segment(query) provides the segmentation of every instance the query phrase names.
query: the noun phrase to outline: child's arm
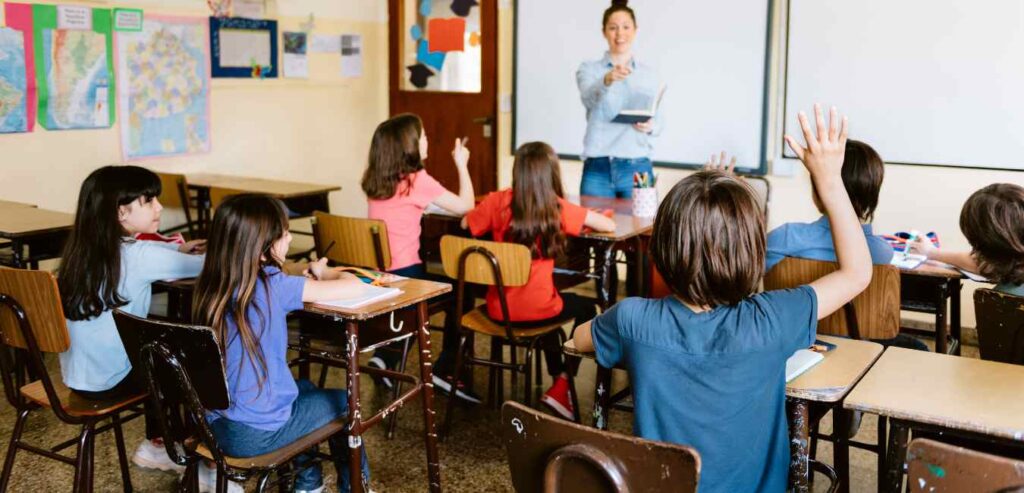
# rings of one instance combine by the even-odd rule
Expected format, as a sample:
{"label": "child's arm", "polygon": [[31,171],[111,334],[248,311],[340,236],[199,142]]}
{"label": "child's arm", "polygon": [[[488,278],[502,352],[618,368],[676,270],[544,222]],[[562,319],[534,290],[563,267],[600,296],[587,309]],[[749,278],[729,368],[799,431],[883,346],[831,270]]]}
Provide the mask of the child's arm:
{"label": "child's arm", "polygon": [[927,258],[952,265],[963,270],[974,273],[978,273],[979,269],[976,261],[971,252],[961,251],[944,251],[934,246],[930,239],[922,236],[914,239],[908,246],[908,251],[926,256]]}
{"label": "child's arm", "polygon": [[594,352],[595,348],[593,342],[591,325],[593,321],[588,321],[577,327],[572,339],[577,351],[585,353]]}
{"label": "child's arm", "polygon": [[786,141],[805,165],[810,174],[830,221],[839,269],[811,283],[818,300],[818,320],[822,319],[836,311],[863,291],[870,282],[872,274],[871,258],[864,233],[843,184],[841,173],[847,138],[847,119],[843,117],[840,128],[837,110],[833,107],[830,111],[830,121],[827,129],[819,105],[814,107],[817,130],[816,138],[804,113],[799,113],[799,120],[808,148],[803,148],[790,136],[785,136]]}
{"label": "child's arm", "polygon": [[614,232],[616,229],[616,225],[613,219],[602,214],[588,209],[584,222],[584,226],[598,232]]}
{"label": "child's arm", "polygon": [[465,139],[456,139],[455,146],[452,152],[452,156],[455,162],[459,177],[459,193],[456,195],[446,190],[441,196],[434,200],[434,204],[446,210],[459,215],[463,215],[472,210],[475,205],[475,194],[473,185],[468,168],[468,163],[470,155],[470,151],[465,147]]}
{"label": "child's arm", "polygon": [[307,272],[310,278],[305,281],[302,297],[302,302],[309,302],[326,301],[349,298],[359,295],[364,289],[365,284],[352,274],[337,271],[327,267],[327,258],[322,258],[315,262],[310,263]]}

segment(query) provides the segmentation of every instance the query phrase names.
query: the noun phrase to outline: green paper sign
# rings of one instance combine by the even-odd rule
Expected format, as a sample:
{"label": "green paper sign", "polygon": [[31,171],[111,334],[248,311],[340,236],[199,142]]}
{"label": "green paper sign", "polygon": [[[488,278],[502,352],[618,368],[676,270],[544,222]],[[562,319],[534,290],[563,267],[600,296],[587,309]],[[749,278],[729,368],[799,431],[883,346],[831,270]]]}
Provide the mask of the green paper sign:
{"label": "green paper sign", "polygon": [[38,118],[41,125],[48,130],[108,128],[114,123],[116,97],[113,62],[112,18],[110,9],[92,8],[92,30],[72,30],[58,29],[57,6],[34,4],[33,15],[36,75],[38,88]]}
{"label": "green paper sign", "polygon": [[113,27],[114,31],[131,32],[141,32],[143,28],[143,18],[144,20],[143,9],[114,8],[113,13]]}

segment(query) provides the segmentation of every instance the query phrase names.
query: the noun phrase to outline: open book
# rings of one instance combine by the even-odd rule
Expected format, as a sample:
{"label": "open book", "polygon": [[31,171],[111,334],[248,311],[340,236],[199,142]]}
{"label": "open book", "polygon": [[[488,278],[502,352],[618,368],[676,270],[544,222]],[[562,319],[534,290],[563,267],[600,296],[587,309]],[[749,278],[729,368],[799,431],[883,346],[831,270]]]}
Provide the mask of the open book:
{"label": "open book", "polygon": [[894,252],[894,255],[890,263],[895,266],[901,269],[915,269],[928,259],[926,256],[917,254],[910,254],[903,252]]}
{"label": "open book", "polygon": [[798,349],[792,356],[787,359],[786,366],[786,382],[788,383],[814,366],[824,359],[823,355],[817,352],[806,349]]}
{"label": "open book", "polygon": [[647,122],[656,115],[657,110],[664,95],[667,86],[663,83],[659,88],[656,96],[652,97],[649,95],[634,95],[626,106],[633,109],[621,111],[611,122],[616,123],[630,124]]}
{"label": "open book", "polygon": [[338,300],[319,302],[320,305],[332,306],[345,309],[355,309],[376,302],[397,296],[402,292],[401,289],[390,287],[374,286],[368,284],[364,286],[364,292],[360,295],[355,297]]}

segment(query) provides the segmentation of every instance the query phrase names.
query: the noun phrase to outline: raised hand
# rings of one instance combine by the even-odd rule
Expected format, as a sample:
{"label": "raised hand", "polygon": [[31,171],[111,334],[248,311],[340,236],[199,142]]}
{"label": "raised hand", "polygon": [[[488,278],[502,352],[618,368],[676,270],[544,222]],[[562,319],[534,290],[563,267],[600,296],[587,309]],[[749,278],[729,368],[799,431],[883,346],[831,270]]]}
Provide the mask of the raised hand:
{"label": "raised hand", "polygon": [[468,136],[463,138],[455,140],[455,144],[452,153],[453,160],[454,160],[457,167],[466,168],[470,157],[470,151],[464,146],[468,140]]}
{"label": "raised hand", "polygon": [[841,118],[836,107],[831,107],[829,113],[829,123],[827,127],[824,120],[820,105],[814,104],[814,112],[817,136],[811,127],[805,112],[799,112],[798,118],[807,147],[802,147],[792,136],[786,135],[785,140],[789,146],[803,163],[813,178],[840,177],[845,154],[845,150],[848,132],[848,120],[845,116]]}
{"label": "raised hand", "polygon": [[737,163],[737,158],[733,155],[730,161],[730,158],[724,150],[718,155],[712,154],[704,166],[704,170],[721,170],[729,174],[734,174],[734,170]]}

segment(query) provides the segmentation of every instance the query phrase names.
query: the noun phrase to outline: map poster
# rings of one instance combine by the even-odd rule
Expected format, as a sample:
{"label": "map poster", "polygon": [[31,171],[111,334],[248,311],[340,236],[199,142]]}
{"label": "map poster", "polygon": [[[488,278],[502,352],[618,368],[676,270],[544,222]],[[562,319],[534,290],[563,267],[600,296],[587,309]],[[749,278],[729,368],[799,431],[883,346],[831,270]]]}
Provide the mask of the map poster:
{"label": "map poster", "polygon": [[8,28],[0,27],[0,133],[28,132],[27,111],[27,89],[25,65],[24,37],[20,31]]}
{"label": "map poster", "polygon": [[100,128],[110,127],[114,121],[115,87],[113,77],[113,54],[111,13],[109,9],[92,9],[92,30],[70,30],[58,29],[57,6],[35,4],[33,10],[35,60],[38,89],[39,122],[49,130]]}
{"label": "map poster", "polygon": [[133,160],[205,152],[209,151],[211,142],[210,109],[210,61],[208,23],[206,18],[173,17],[145,15],[141,32],[119,32],[117,39],[118,106],[121,113],[120,123],[122,150],[125,160]]}
{"label": "map poster", "polygon": [[[0,52],[12,57],[9,60],[23,61],[24,93],[23,101],[25,113],[24,125],[20,125],[20,115],[12,112],[20,112],[21,104],[11,107],[6,111],[0,108],[0,133],[15,132],[29,132],[33,131],[36,115],[36,85],[32,29],[32,5],[6,2],[3,6],[8,28],[18,31],[22,38],[20,45],[23,50],[21,58],[15,53],[17,42],[5,36],[5,40],[0,42]],[[21,91],[16,68],[7,68],[8,60],[4,60],[4,55],[0,53],[0,86],[8,85],[7,97],[8,101],[18,99],[14,93]],[[0,99],[6,99],[1,94]],[[13,92],[9,87],[14,87]]]}

